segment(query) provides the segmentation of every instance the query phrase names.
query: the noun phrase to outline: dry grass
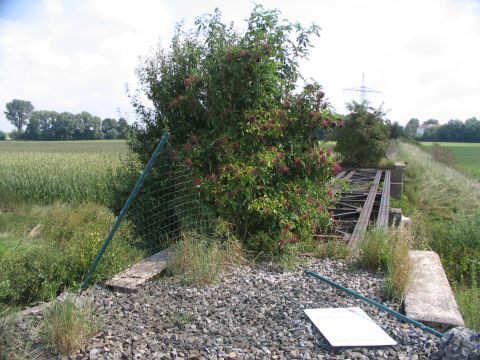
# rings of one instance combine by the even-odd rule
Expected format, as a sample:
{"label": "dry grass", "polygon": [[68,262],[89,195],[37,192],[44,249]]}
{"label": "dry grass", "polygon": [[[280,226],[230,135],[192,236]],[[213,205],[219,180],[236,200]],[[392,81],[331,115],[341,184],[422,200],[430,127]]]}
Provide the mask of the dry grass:
{"label": "dry grass", "polygon": [[226,239],[213,238],[193,232],[187,232],[182,234],[181,239],[175,246],[175,251],[167,267],[167,271],[184,282],[196,284],[206,284],[216,282],[223,270],[230,265],[237,264],[244,261],[243,251],[238,241],[234,238]]}
{"label": "dry grass", "polygon": [[[441,220],[451,220],[457,212],[472,213],[478,209],[480,202],[480,183],[468,176],[463,174],[448,166],[437,162],[432,159],[431,155],[416,146],[400,142],[399,141],[400,157],[408,163],[407,168],[407,175],[406,186],[412,194],[410,199],[418,210],[423,211],[426,216],[432,219]],[[415,182],[408,182],[412,180]]]}
{"label": "dry grass", "polygon": [[76,302],[74,297],[70,296],[63,302],[56,302],[51,308],[47,309],[44,315],[40,331],[44,343],[57,353],[70,354],[82,348],[86,345],[87,340],[98,332],[100,328],[99,321],[95,316],[92,309],[87,305],[79,306]]}
{"label": "dry grass", "polygon": [[314,253],[315,257],[323,258],[340,259],[345,259],[349,258],[352,254],[351,248],[345,242],[332,240],[324,243],[320,243],[316,245]]}

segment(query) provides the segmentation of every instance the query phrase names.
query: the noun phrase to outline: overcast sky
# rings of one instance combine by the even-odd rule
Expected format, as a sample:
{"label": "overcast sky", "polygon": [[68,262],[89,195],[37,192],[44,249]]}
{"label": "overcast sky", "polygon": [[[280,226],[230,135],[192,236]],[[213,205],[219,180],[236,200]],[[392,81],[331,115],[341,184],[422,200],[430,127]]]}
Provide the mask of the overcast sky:
{"label": "overcast sky", "polygon": [[[480,119],[480,0],[311,0],[266,1],[256,1],[268,8],[278,8],[284,17],[292,21],[299,21],[305,25],[316,22],[322,29],[308,62],[302,63],[302,71],[306,78],[313,78],[324,86],[327,96],[338,112],[344,112],[344,104],[353,98],[358,99],[357,94],[343,90],[360,86],[363,72],[366,86],[382,92],[367,97],[375,105],[383,103],[390,119],[404,124],[414,116],[422,121],[432,118],[445,122],[452,118],[464,119],[475,116]],[[240,30],[254,5],[251,1],[204,0],[200,1],[124,0],[0,0],[0,130],[12,130],[4,115],[5,104],[15,98],[30,100],[37,110],[80,112],[84,110],[104,118],[126,116],[131,123],[135,120],[125,89],[126,83],[134,90],[136,86],[135,68],[139,62],[138,57],[146,54],[159,43],[168,48],[175,23],[184,19],[191,25],[196,16],[220,8],[226,21],[234,21]]]}

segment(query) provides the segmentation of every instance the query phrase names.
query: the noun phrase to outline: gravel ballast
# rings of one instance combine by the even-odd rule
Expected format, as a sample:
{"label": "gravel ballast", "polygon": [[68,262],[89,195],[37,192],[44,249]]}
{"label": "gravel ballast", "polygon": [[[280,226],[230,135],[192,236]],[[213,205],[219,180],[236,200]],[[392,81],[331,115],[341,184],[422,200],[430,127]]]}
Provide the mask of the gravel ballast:
{"label": "gravel ballast", "polygon": [[[280,272],[269,266],[243,266],[232,268],[225,273],[218,284],[196,287],[165,279],[149,283],[137,293],[131,294],[118,293],[96,288],[86,293],[93,297],[98,314],[104,319],[104,331],[89,341],[85,350],[73,357],[79,359],[177,359],[218,359],[222,358],[251,359],[426,359],[437,350],[439,338],[399,321],[395,318],[304,274],[303,269],[307,267],[373,299],[398,310],[399,304],[385,302],[382,298],[383,279],[380,275],[352,269],[346,261],[328,260],[312,260],[309,264],[292,271]],[[302,311],[307,308],[347,307],[359,306],[397,342],[397,346],[374,348],[332,348]]]}

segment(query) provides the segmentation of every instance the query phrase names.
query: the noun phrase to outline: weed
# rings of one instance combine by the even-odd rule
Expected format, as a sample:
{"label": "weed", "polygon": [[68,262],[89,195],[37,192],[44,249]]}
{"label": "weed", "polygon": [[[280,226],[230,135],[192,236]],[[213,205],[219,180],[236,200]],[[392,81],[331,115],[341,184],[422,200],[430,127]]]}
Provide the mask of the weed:
{"label": "weed", "polygon": [[455,289],[456,298],[461,312],[464,318],[466,327],[473,329],[480,332],[480,289],[476,283],[469,288],[464,287]]}
{"label": "weed", "polygon": [[323,243],[319,243],[316,247],[314,253],[315,257],[323,258],[327,257],[333,259],[345,259],[349,258],[352,254],[351,249],[345,242],[341,241],[337,241],[333,240],[334,241],[330,241]]}
{"label": "weed", "polygon": [[437,143],[433,143],[429,150],[430,154],[431,152],[432,159],[438,162],[446,165],[452,168],[456,168],[456,159],[452,150],[448,148],[443,147],[439,144]]}
{"label": "weed", "polygon": [[384,229],[371,229],[360,243],[360,251],[357,263],[359,267],[373,271],[385,271],[385,286],[387,294],[392,298],[403,300],[409,283],[412,269],[411,261],[408,254],[411,244],[412,235],[408,230]]}
{"label": "weed", "polygon": [[218,239],[205,236],[192,231],[183,233],[182,232],[181,239],[175,246],[175,250],[173,255],[167,266],[167,271],[173,275],[188,283],[203,284],[215,282],[218,278],[225,267],[236,262],[242,261],[243,257],[240,246],[236,243],[236,239],[229,239],[223,243]]}
{"label": "weed", "polygon": [[390,159],[384,158],[383,158],[378,162],[377,167],[381,168],[390,169],[395,167],[395,161]]}
{"label": "weed", "polygon": [[73,296],[68,296],[64,302],[55,302],[52,307],[46,310],[41,327],[41,336],[44,342],[56,352],[64,354],[70,354],[84,346],[89,338],[97,333],[100,329],[99,321],[95,316],[93,311],[89,306],[85,304],[81,306],[77,304]]}

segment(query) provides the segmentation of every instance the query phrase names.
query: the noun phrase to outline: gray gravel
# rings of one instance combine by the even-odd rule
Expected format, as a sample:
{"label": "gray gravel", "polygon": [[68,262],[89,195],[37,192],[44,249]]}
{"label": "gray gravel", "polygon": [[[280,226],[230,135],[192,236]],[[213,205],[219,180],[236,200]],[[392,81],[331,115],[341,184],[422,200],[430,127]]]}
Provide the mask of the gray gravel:
{"label": "gray gravel", "polygon": [[[204,359],[285,359],[425,359],[437,350],[439,339],[412,326],[399,322],[395,318],[304,274],[305,266],[293,271],[281,272],[267,265],[252,267],[245,266],[233,268],[226,272],[218,284],[201,287],[194,287],[166,279],[150,283],[137,294],[114,293],[100,288],[89,291],[105,324],[105,331],[90,340],[86,349],[76,355],[76,359]],[[344,307],[359,306],[399,343],[395,347],[333,349],[310,322],[302,310],[308,308]],[[377,274],[352,270],[346,262],[331,260],[313,260],[307,267],[367,296],[398,310],[398,304],[385,302],[382,298],[383,278]]]}

